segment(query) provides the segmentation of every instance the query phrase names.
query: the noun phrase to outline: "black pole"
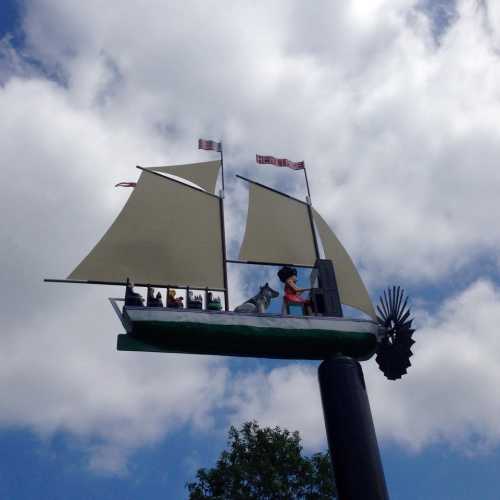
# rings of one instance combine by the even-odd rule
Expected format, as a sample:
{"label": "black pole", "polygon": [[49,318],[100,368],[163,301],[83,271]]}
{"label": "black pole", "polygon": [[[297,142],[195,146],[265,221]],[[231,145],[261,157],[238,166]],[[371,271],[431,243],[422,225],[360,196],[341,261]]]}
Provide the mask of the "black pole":
{"label": "black pole", "polygon": [[312,207],[311,209],[312,204],[307,174],[305,163],[303,169],[305,177],[307,192],[307,202],[308,214],[314,243],[316,259],[320,259],[320,255],[317,237],[315,229],[313,216],[312,211]]}
{"label": "black pole", "polygon": [[316,259],[320,259],[320,255],[318,243],[314,223],[311,205],[310,202],[310,198],[308,198],[309,202],[307,205],[308,214],[313,240],[315,251]]}
{"label": "black pole", "polygon": [[222,189],[222,193],[220,197],[220,213],[221,235],[222,240],[223,262],[223,271],[224,289],[225,287],[224,296],[224,301],[225,311],[229,311],[228,281],[227,278],[227,257],[226,250],[225,231],[224,210],[223,201],[225,194],[224,168],[223,155],[223,145],[221,140],[219,143],[220,150],[221,166]]}
{"label": "black pole", "polygon": [[288,262],[286,263],[258,261],[245,261],[229,259],[225,259],[227,263],[242,264],[248,265],[271,266],[282,267],[287,266],[299,268],[303,268],[310,269],[316,267],[312,265],[297,264]]}
{"label": "black pole", "polygon": [[247,178],[238,174],[235,174],[236,177],[247,182],[258,186],[290,199],[302,204],[307,205],[307,202],[304,201],[291,196],[285,193],[258,182]]}
{"label": "black pole", "polygon": [[327,436],[332,463],[334,468],[339,500],[389,500],[374,427],[361,366],[358,362],[348,357],[338,356],[324,361],[320,364],[318,372]]}
{"label": "black pole", "polygon": [[[350,358],[339,355],[325,360],[319,366],[318,373],[327,437],[340,500],[388,500],[388,495],[372,418],[361,366],[358,362]],[[341,317],[343,313],[333,263],[327,259],[318,259],[315,265],[318,279],[319,289],[313,290],[312,297],[315,311],[326,316]]]}
{"label": "black pole", "polygon": [[222,195],[219,199],[220,216],[221,234],[222,245],[223,261],[223,271],[224,293],[225,311],[229,311],[228,281],[227,274],[227,260],[226,247],[225,232],[224,209],[224,200]]}
{"label": "black pole", "polygon": [[309,199],[309,203],[312,203],[311,200],[310,190],[308,180],[306,168],[304,163],[304,169],[303,167],[305,177],[307,192],[308,197]]}
{"label": "black pole", "polygon": [[222,186],[222,190],[224,194],[225,191],[224,174],[223,149],[222,141],[218,144],[220,144],[220,149],[221,167]]}
{"label": "black pole", "polygon": [[[122,286],[127,286],[127,281],[120,282],[108,281],[84,280],[58,279],[52,279],[46,278],[42,281],[50,283],[58,283],[81,284],[99,285]],[[188,287],[185,285],[171,284],[159,283],[161,284],[150,283],[146,283],[134,282],[134,287],[143,287],[166,288],[186,289],[189,288],[192,290],[204,290],[205,287]],[[210,288],[211,291],[224,292],[225,288]]]}

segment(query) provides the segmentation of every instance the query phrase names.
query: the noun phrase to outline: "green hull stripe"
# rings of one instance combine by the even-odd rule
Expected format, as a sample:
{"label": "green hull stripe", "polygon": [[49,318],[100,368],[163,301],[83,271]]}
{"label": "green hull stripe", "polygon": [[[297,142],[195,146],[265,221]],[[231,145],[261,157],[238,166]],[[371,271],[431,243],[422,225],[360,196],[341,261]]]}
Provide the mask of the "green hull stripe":
{"label": "green hull stripe", "polygon": [[309,359],[320,360],[335,354],[342,354],[359,359],[367,359],[373,355],[376,347],[376,335],[368,332],[313,329],[290,329],[234,325],[225,325],[195,322],[141,321],[134,321],[133,326],[133,335],[118,335],[118,350],[184,353],[298,359]]}

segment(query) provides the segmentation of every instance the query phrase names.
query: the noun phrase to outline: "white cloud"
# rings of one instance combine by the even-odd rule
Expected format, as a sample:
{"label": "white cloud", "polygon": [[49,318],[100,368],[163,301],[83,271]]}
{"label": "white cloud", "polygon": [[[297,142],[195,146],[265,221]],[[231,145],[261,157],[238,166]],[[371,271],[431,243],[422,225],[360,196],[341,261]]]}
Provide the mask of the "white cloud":
{"label": "white cloud", "polygon": [[324,445],[325,435],[321,411],[321,403],[315,369],[309,366],[294,364],[288,366],[274,369],[269,372],[261,371],[250,374],[241,374],[237,377],[232,385],[232,392],[228,398],[226,404],[231,413],[231,420],[236,426],[242,422],[256,419],[261,426],[278,426],[292,430],[299,430],[307,448],[317,450]]}
{"label": "white cloud", "polygon": [[67,285],[72,298],[61,299],[57,315],[41,311],[3,334],[0,370],[0,386],[3,396],[0,406],[0,421],[3,426],[29,428],[44,436],[63,431],[78,437],[90,453],[90,465],[113,470],[126,464],[127,455],[139,446],[155,442],[174,430],[188,424],[207,432],[213,425],[212,412],[224,394],[227,372],[220,360],[216,358],[121,352],[116,352],[116,336],[123,328],[113,316],[105,298],[107,292],[90,290],[85,293],[73,292],[74,286]]}
{"label": "white cloud", "polygon": [[500,407],[500,401],[497,396],[500,370],[496,361],[500,353],[500,341],[495,326],[500,318],[500,291],[487,281],[477,281],[462,293],[446,301],[435,316],[427,320],[419,330],[412,360],[414,366],[402,383],[387,384],[380,378],[371,373],[368,384],[377,420],[379,432],[389,438],[418,450],[429,444],[443,441],[468,453],[473,453],[497,447],[500,443],[500,428],[497,417]]}
{"label": "white cloud", "polygon": [[[500,355],[500,338],[496,329],[500,319],[500,291],[487,281],[478,281],[464,291],[445,302],[434,317],[427,317],[424,324],[419,324],[415,337],[417,342],[413,348],[412,366],[405,377],[395,382],[387,381],[373,360],[364,364],[365,377],[375,425],[379,440],[395,442],[405,448],[416,451],[432,444],[444,444],[468,454],[489,451],[500,445],[500,425],[497,417],[500,410],[500,401],[497,395],[500,376],[497,360]],[[233,386],[233,395],[228,401],[235,423],[255,418],[264,425],[279,425],[300,431],[308,450],[313,451],[326,444],[316,368],[297,364],[251,375],[242,375]]]}
{"label": "white cloud", "polygon": [[[224,135],[229,148],[227,166],[247,168],[257,149],[307,159],[315,202],[327,216],[357,259],[361,259],[370,276],[377,280],[392,275],[415,281],[438,279],[494,249],[500,243],[498,233],[482,231],[485,226],[494,224],[498,171],[496,163],[500,141],[495,125],[499,109],[497,94],[500,71],[493,27],[486,26],[484,10],[468,0],[457,4],[457,18],[435,46],[429,20],[409,1],[373,3],[373,16],[364,2],[352,2],[348,8],[320,2],[313,8],[290,3],[245,7],[183,3],[140,7],[125,3],[119,11],[90,2],[72,5],[51,0],[32,2],[25,23],[30,48],[45,64],[56,69],[67,83],[65,93],[72,104],[96,115],[118,144],[135,142],[137,158],[182,161],[181,151],[191,149],[194,138],[202,134]],[[302,192],[298,176],[287,183]],[[495,17],[496,8],[489,6],[489,18]],[[148,37],[138,30],[138,26],[147,27]],[[161,132],[166,145],[159,145]]]}
{"label": "white cloud", "polygon": [[[0,423],[26,426],[46,435],[64,429],[88,443],[92,468],[123,468],[128,452],[186,422],[203,423],[228,388],[224,362],[198,358],[117,353],[109,350],[119,330],[105,301],[106,292],[42,285],[41,277],[67,275],[119,211],[128,193],[111,190],[116,182],[136,178],[135,165],[190,162],[208,155],[194,150],[197,137],[224,138],[226,148],[228,238],[232,257],[237,253],[246,201],[245,188],[234,184],[231,173],[253,169],[250,175],[303,195],[300,173],[255,170],[252,159],[256,151],[307,160],[314,204],[325,214],[375,287],[391,279],[425,285],[431,281],[445,286],[447,279],[482,257],[495,259],[500,237],[497,230],[499,132],[497,125],[500,83],[498,9],[494,2],[457,2],[455,19],[436,44],[429,19],[408,0],[342,4],[286,2],[246,6],[216,2],[153,2],[139,7],[133,2],[110,3],[33,0],[27,4],[23,27],[27,46],[17,51],[4,39],[0,48],[0,101],[4,118],[0,126],[5,189],[0,200],[3,286],[1,379],[9,397],[0,405]],[[480,282],[446,306],[421,330],[414,367],[401,386],[389,384],[368,372],[378,428],[383,436],[403,442],[406,420],[414,426],[408,445],[417,448],[440,438],[470,448],[468,429],[496,444],[498,433],[492,416],[498,413],[494,402],[486,402],[478,380],[484,376],[490,389],[498,374],[478,361],[496,349],[495,341],[486,331],[486,313],[497,314],[496,290]],[[256,375],[239,391],[229,386],[230,402],[237,415],[300,429],[311,447],[324,439],[314,369],[293,365]],[[453,400],[454,420],[445,412],[413,422],[419,408],[406,395],[408,386],[425,404],[438,404],[454,376],[460,377],[462,396],[476,401],[479,414]],[[233,306],[252,295],[258,285],[272,279],[271,271],[238,270],[234,265],[230,272]],[[480,314],[455,325],[451,312],[460,313],[459,301]],[[301,414],[290,411],[296,393],[308,406]],[[389,416],[376,401],[396,401]],[[240,402],[249,400],[253,415]],[[268,391],[258,391],[267,380]]]}

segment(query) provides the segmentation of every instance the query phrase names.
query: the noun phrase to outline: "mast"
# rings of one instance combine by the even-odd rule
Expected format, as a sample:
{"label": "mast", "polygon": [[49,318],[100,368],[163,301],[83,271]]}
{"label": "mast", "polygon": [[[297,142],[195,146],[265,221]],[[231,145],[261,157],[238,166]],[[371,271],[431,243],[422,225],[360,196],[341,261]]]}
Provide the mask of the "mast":
{"label": "mast", "polygon": [[307,197],[306,197],[308,208],[308,214],[312,232],[313,236],[314,245],[315,247],[316,259],[320,259],[320,255],[317,237],[315,229],[313,216],[311,206],[312,208],[312,202],[309,185],[308,180],[306,167],[304,161],[303,171],[304,171],[307,193]]}
{"label": "mast", "polygon": [[[229,299],[228,290],[227,267],[227,261],[228,263],[226,252],[225,231],[224,208],[224,192],[223,190],[219,199],[220,215],[221,239],[222,246],[223,266],[224,294],[224,300],[225,310],[229,312]],[[223,173],[222,178],[223,180]]]}
{"label": "mast", "polygon": [[316,232],[315,229],[313,216],[311,206],[311,201],[309,195],[307,199],[308,200],[307,207],[310,225],[311,226],[311,230],[313,237],[314,246],[316,255],[316,259],[320,259],[320,254],[319,249]]}
{"label": "mast", "polygon": [[224,296],[225,310],[229,312],[229,298],[228,291],[227,268],[227,257],[226,250],[225,231],[224,208],[225,185],[223,151],[223,145],[222,141],[217,142],[212,140],[198,139],[198,149],[218,151],[220,154],[221,178],[222,188],[219,194],[219,213],[221,233],[222,267],[223,272]]}
{"label": "mast", "polygon": [[225,230],[224,207],[225,187],[224,172],[223,149],[223,144],[221,140],[219,143],[220,160],[221,164],[221,172],[222,190],[220,194],[220,215],[221,237],[222,246],[223,264],[223,269],[224,289],[225,287],[224,296],[224,302],[225,310],[229,312],[229,297],[228,290],[227,267],[227,256],[226,249]]}
{"label": "mast", "polygon": [[307,191],[307,195],[310,202],[311,202],[311,196],[310,191],[307,174],[306,168],[304,162],[304,169],[303,167],[304,172],[306,185]]}
{"label": "mast", "polygon": [[222,141],[218,144],[220,144],[220,152],[221,170],[222,187],[222,191],[224,195],[225,190],[224,175],[224,171],[223,152],[223,145]]}

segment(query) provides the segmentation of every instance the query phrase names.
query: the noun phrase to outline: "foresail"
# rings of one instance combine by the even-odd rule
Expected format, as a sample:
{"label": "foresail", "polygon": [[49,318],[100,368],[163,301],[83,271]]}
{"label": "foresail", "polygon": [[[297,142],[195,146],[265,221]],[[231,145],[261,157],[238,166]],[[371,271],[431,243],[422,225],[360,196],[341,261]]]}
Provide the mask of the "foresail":
{"label": "foresail", "polygon": [[251,182],[249,194],[249,204],[246,229],[240,252],[239,259],[243,261],[260,262],[266,263],[273,262],[309,266],[313,266],[316,258],[313,236],[306,204]]}
{"label": "foresail", "polygon": [[341,303],[358,309],[374,319],[376,319],[375,311],[367,290],[351,258],[334,233],[317,211],[313,209],[313,216],[323,247],[325,253],[325,257],[333,262]]}
{"label": "foresail", "polygon": [[137,184],[123,209],[107,232],[81,263],[67,279],[118,282],[124,282],[128,278],[137,283],[172,284],[195,287],[224,288],[220,198],[145,170],[141,175]]}
{"label": "foresail", "polygon": [[153,167],[147,169],[166,174],[171,174],[185,179],[197,185],[210,193],[215,193],[215,189],[220,167],[220,161],[215,161],[189,164]]}

